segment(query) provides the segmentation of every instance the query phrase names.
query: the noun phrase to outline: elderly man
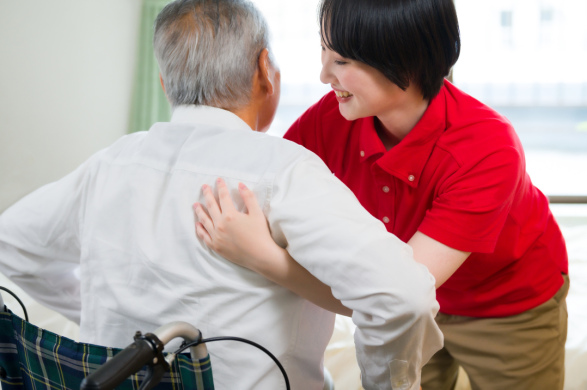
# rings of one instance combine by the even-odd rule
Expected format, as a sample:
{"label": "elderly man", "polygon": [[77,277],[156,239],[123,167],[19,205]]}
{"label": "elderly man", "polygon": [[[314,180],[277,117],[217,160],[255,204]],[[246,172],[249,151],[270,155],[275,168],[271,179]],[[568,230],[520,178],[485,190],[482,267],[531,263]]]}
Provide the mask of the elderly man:
{"label": "elderly man", "polygon": [[[418,389],[422,365],[441,347],[442,337],[433,319],[437,311],[433,279],[424,266],[414,263],[409,247],[387,232],[381,223],[366,213],[349,190],[332,175],[319,158],[296,144],[262,134],[272,121],[279,98],[280,75],[269,55],[267,26],[259,12],[247,0],[177,0],[167,5],[156,20],[154,42],[164,88],[174,110],[170,123],[155,123],[149,131],[128,135],[95,155],[67,177],[41,188],[11,207],[0,218],[0,270],[39,301],[81,323],[81,341],[120,347],[126,346],[137,329],[148,331],[174,320],[190,321],[208,337],[220,335],[240,336],[260,343],[275,354],[287,370],[294,389],[320,389],[323,385],[322,358],[333,329],[334,315],[266,279],[215,254],[196,238],[191,207],[205,185],[213,187],[217,177],[225,177],[228,189],[242,182],[254,191],[269,220],[273,236],[303,266],[332,289],[332,294],[354,313],[356,347],[365,389]],[[279,389],[284,381],[272,361],[249,346],[227,342],[210,345],[216,389]]]}

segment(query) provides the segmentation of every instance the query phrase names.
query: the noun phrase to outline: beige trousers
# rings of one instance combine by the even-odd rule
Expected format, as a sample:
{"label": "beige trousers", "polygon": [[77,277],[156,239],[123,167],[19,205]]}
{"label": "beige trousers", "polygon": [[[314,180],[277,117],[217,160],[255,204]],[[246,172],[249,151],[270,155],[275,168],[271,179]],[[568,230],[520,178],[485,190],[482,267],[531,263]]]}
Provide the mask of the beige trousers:
{"label": "beige trousers", "polygon": [[477,318],[449,315],[439,313],[436,320],[445,337],[445,347],[436,353],[422,371],[422,390],[453,390],[456,383],[459,365],[467,372],[473,390],[502,390],[506,389],[519,390],[562,390],[564,382],[564,349],[567,333],[567,318],[566,297],[569,287],[569,278],[564,274],[565,283],[553,298],[541,305],[518,315],[500,318]]}

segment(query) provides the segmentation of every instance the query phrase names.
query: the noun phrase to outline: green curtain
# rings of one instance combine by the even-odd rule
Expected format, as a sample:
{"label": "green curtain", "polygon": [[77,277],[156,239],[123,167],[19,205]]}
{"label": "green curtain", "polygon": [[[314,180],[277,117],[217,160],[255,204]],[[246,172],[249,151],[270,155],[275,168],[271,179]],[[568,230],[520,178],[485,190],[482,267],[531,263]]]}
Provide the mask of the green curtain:
{"label": "green curtain", "polygon": [[153,25],[157,15],[170,0],[143,0],[138,43],[137,58],[133,93],[130,119],[129,124],[129,132],[148,130],[154,122],[169,121],[171,114],[171,110],[169,104],[161,87],[159,79],[159,69],[154,55],[152,43],[153,31]]}

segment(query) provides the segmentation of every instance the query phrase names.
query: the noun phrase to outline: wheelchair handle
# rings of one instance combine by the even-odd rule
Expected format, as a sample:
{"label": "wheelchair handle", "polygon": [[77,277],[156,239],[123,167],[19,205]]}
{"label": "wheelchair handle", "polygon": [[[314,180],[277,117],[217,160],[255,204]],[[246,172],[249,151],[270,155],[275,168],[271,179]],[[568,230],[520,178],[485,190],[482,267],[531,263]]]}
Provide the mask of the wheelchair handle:
{"label": "wheelchair handle", "polygon": [[[112,390],[126,379],[140,370],[143,366],[149,365],[147,376],[140,389],[152,387],[158,383],[164,371],[169,370],[170,363],[174,360],[175,355],[170,353],[166,359],[162,353],[164,345],[176,337],[181,337],[188,342],[197,341],[203,339],[200,331],[190,324],[182,321],[177,321],[165,325],[157,329],[153,334],[149,333],[143,336],[140,331],[136,333],[134,342],[118,353],[82,381],[80,390]],[[190,348],[192,359],[202,359],[208,356],[207,349],[203,343]]]}
{"label": "wheelchair handle", "polygon": [[[200,331],[192,325],[186,322],[180,321],[176,321],[164,325],[157,329],[154,333],[161,341],[165,345],[176,337],[181,337],[188,343],[202,340],[202,335]],[[198,345],[190,347],[190,351],[192,360],[198,360],[205,359],[208,355],[206,344],[198,344]]]}
{"label": "wheelchair handle", "polygon": [[115,388],[130,376],[141,370],[143,366],[148,365],[152,366],[160,362],[159,359],[163,360],[162,355],[163,344],[152,334],[148,334],[144,336],[139,332],[136,333],[134,342],[108,360],[93,373],[84,379],[81,384],[80,390],[109,390]]}

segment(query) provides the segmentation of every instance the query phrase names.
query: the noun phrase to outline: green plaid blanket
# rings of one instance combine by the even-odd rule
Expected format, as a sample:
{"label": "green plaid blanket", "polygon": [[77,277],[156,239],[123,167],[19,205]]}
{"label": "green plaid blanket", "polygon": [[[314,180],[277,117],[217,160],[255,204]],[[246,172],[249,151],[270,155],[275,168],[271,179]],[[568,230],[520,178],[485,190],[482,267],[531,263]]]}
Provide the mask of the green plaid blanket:
{"label": "green plaid blanket", "polygon": [[[105,362],[109,358],[121,350],[89,344],[80,343],[39,328],[9,312],[0,312],[0,379],[2,390],[26,390],[79,389],[82,380]],[[155,389],[166,390],[214,390],[210,357],[194,362],[186,355],[179,355],[174,361],[170,370]],[[118,389],[127,390],[138,389],[147,371],[143,370],[125,381]],[[133,341],[129,335],[129,344]]]}

